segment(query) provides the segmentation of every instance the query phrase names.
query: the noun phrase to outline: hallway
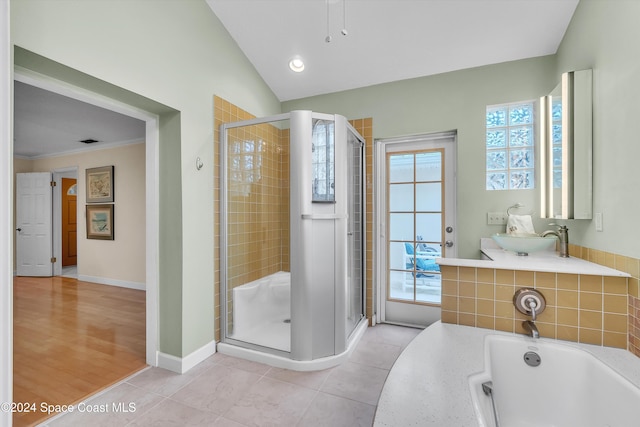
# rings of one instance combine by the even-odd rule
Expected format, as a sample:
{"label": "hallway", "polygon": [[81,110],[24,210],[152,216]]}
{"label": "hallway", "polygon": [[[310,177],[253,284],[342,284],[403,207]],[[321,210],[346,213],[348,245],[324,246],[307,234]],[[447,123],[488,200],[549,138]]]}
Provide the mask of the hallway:
{"label": "hallway", "polygon": [[145,367],[145,291],[136,290],[84,282],[69,277],[14,277],[14,315],[13,392],[14,402],[30,404],[29,412],[14,413],[13,420],[14,426],[28,426],[41,422],[48,416],[41,411],[43,405],[57,405],[77,403],[136,372]]}

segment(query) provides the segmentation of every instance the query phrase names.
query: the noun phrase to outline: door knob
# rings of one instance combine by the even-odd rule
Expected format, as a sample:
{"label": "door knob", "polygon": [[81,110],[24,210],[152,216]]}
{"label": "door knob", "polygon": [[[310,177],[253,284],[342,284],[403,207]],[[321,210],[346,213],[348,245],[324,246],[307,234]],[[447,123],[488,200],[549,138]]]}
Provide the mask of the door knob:
{"label": "door knob", "polygon": [[448,240],[445,242],[445,246],[448,247],[452,247],[454,243],[452,242],[454,241]]}

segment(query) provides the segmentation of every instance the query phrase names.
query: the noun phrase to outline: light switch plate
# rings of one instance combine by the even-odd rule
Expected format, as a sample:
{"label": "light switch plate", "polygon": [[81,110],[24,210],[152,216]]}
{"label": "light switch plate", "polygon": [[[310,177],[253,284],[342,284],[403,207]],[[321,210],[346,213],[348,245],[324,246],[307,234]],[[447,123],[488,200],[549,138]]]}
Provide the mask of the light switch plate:
{"label": "light switch plate", "polygon": [[603,214],[600,212],[596,212],[594,216],[595,220],[595,228],[597,232],[602,232],[603,230]]}
{"label": "light switch plate", "polygon": [[506,225],[507,223],[507,213],[505,212],[488,212],[487,215],[487,224],[490,225]]}

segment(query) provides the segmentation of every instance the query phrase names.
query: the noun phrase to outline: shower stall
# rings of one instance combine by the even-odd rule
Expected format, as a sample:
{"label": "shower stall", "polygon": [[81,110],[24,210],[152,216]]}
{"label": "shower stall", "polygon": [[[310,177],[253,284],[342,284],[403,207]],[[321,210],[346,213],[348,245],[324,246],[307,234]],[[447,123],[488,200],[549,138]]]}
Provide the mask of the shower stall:
{"label": "shower stall", "polygon": [[223,124],[220,129],[221,210],[220,214],[221,334],[220,352],[295,370],[323,369],[340,363],[363,334],[367,326],[365,311],[365,191],[363,179],[365,171],[364,140],[343,116],[303,111],[293,111],[280,115]]}

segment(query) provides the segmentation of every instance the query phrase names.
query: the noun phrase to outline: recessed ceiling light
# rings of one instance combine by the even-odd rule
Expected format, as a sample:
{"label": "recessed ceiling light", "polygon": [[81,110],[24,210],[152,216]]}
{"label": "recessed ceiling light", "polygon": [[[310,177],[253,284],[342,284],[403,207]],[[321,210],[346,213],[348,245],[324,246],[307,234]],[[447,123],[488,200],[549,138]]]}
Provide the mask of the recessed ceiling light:
{"label": "recessed ceiling light", "polygon": [[303,71],[305,67],[304,63],[302,59],[298,57],[295,57],[289,61],[289,68],[293,71],[298,73]]}

